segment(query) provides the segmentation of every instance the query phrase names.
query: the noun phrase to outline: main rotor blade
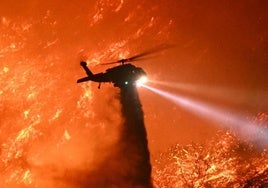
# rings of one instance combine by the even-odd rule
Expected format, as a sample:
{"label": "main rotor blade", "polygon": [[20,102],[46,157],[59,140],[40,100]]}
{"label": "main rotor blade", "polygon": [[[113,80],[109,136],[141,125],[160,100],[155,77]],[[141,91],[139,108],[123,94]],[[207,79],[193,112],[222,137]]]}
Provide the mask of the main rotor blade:
{"label": "main rotor blade", "polygon": [[143,58],[141,59],[139,58],[146,56],[162,51],[167,49],[170,48],[174,47],[174,45],[171,45],[163,44],[161,45],[160,45],[156,47],[149,50],[143,52],[131,57],[125,59],[121,59],[117,61],[107,63],[103,63],[100,65],[105,65],[121,63],[129,62],[134,61],[143,60]]}

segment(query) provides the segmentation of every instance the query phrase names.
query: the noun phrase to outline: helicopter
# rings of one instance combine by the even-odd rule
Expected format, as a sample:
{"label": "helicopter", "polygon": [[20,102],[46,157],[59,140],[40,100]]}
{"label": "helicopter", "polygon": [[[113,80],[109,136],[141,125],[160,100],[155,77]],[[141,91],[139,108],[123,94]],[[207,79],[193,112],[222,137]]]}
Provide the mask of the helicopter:
{"label": "helicopter", "polygon": [[138,86],[146,82],[147,80],[147,74],[142,68],[134,66],[135,65],[128,63],[130,62],[145,59],[141,57],[143,57],[164,49],[168,47],[169,46],[163,46],[163,45],[136,55],[128,58],[118,60],[118,61],[107,63],[103,63],[100,65],[120,64],[120,65],[107,69],[103,74],[103,72],[95,74],[94,75],[88,67],[86,62],[81,60],[80,64],[85,71],[87,75],[86,77],[81,78],[77,80],[77,83],[85,82],[89,81],[98,82],[99,84],[98,89],[100,89],[102,83],[108,82],[113,83],[114,87],[118,87],[121,88],[126,87],[132,85],[138,85]]}

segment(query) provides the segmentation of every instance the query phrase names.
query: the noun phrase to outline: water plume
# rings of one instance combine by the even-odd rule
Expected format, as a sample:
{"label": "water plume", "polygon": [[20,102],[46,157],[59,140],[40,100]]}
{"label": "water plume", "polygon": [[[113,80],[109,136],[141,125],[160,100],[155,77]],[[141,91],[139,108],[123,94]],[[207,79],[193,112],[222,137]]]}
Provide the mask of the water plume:
{"label": "water plume", "polygon": [[121,143],[120,153],[123,155],[121,163],[126,164],[125,169],[125,179],[131,183],[133,187],[152,187],[151,182],[151,171],[150,156],[148,148],[147,136],[143,117],[143,113],[141,104],[138,95],[137,90],[135,86],[129,86],[121,88],[120,95],[120,100],[122,107],[122,114],[124,118],[123,127],[122,125],[121,129],[120,145]]}

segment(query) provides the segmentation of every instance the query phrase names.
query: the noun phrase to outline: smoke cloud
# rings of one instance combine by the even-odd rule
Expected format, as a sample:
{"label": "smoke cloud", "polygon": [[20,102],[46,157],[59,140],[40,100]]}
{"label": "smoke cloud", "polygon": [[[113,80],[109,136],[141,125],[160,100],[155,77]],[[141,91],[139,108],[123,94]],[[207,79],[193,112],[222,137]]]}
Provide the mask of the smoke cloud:
{"label": "smoke cloud", "polygon": [[[102,99],[107,103],[106,110],[110,108],[111,113],[120,114],[118,104],[119,100],[121,104],[121,114],[123,118],[121,122],[119,117],[114,117],[108,118],[109,116],[102,113],[96,114],[96,119],[101,122],[101,114],[106,122],[104,126],[105,134],[110,136],[106,136],[99,131],[87,135],[95,135],[96,142],[91,139],[86,137],[87,132],[83,134],[84,138],[79,139],[80,143],[84,140],[83,146],[88,141],[95,144],[95,147],[89,145],[87,153],[86,151],[80,152],[80,157],[79,161],[83,161],[83,164],[75,164],[74,167],[68,168],[67,164],[60,164],[56,169],[56,166],[49,168],[51,176],[53,171],[57,175],[52,177],[53,181],[52,186],[73,187],[124,187],[132,187],[147,188],[152,187],[151,178],[151,171],[150,156],[148,148],[147,136],[144,123],[142,107],[138,95],[137,91],[135,86],[130,86],[121,88],[120,95],[112,94],[110,97]],[[116,125],[115,121],[119,121],[119,126],[114,126]],[[84,158],[89,157],[88,160]],[[77,147],[79,143],[76,143]]]}

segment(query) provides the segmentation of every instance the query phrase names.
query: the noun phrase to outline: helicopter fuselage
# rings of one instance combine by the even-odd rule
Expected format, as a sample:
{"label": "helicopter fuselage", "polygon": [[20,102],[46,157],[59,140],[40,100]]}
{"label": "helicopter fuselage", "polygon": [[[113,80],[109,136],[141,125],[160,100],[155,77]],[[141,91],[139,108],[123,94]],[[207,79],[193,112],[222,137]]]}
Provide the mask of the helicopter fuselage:
{"label": "helicopter fuselage", "polygon": [[104,73],[100,73],[94,74],[88,69],[85,62],[81,62],[81,65],[85,70],[88,75],[89,76],[77,80],[77,83],[88,81],[92,81],[100,83],[109,82],[113,83],[115,87],[123,87],[131,84],[135,84],[137,80],[146,75],[145,71],[141,68],[135,66],[131,64],[124,64],[111,68],[107,69]]}

